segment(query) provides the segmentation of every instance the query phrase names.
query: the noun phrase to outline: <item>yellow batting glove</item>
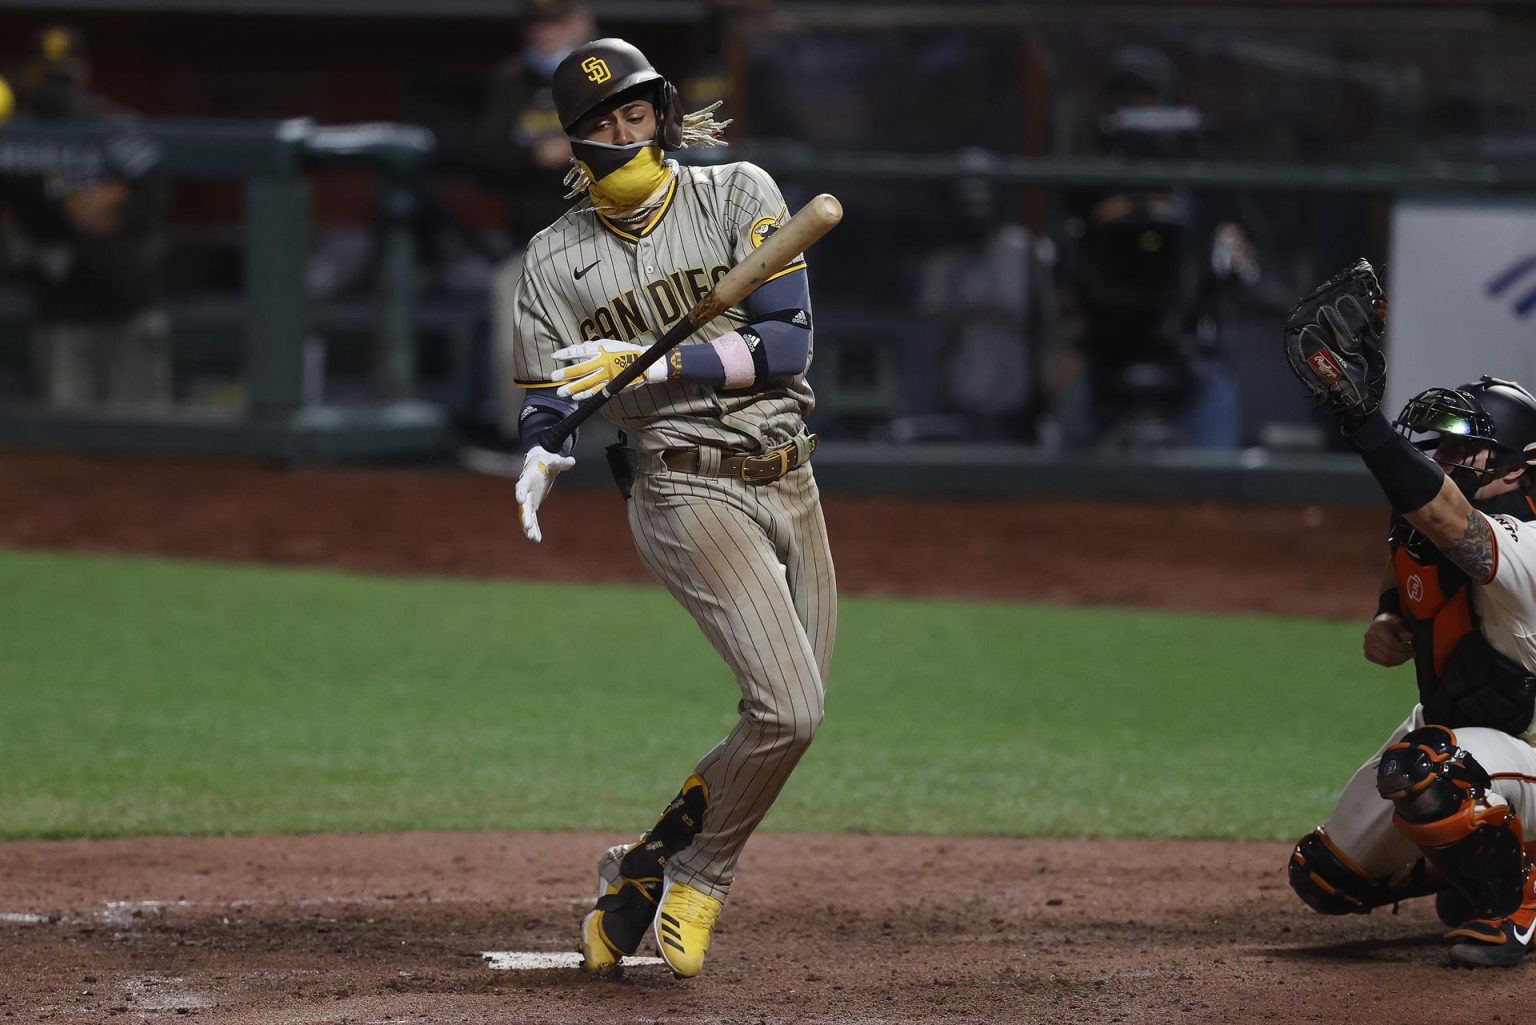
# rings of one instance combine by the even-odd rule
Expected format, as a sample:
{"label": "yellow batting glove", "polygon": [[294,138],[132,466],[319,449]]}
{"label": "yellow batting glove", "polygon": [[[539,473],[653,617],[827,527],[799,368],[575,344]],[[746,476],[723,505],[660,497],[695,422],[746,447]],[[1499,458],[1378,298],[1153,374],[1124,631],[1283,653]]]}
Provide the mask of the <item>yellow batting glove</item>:
{"label": "yellow batting glove", "polygon": [[[598,393],[635,360],[647,348],[637,344],[607,339],[599,339],[560,349],[552,354],[553,359],[571,364],[555,371],[551,380],[565,382],[555,392],[559,396],[581,401]],[[668,360],[659,360],[647,368],[644,374],[631,383],[631,387],[646,383],[658,383],[668,379]]]}

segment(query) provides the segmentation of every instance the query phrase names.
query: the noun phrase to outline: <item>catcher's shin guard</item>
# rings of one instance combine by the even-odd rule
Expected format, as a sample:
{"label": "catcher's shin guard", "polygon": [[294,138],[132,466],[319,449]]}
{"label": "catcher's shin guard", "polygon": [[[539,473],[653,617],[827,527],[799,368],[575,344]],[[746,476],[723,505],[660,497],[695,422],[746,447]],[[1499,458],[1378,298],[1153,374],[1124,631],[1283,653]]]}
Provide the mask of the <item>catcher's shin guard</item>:
{"label": "catcher's shin guard", "polygon": [[1462,940],[1452,951],[1457,960],[1473,964],[1513,964],[1528,949],[1536,919],[1536,887],[1519,817],[1501,796],[1492,791],[1490,776],[1469,752],[1458,746],[1454,732],[1443,726],[1427,726],[1410,733],[1384,752],[1378,771],[1378,791],[1395,804],[1394,824],[1401,834],[1421,848],[1447,884],[1463,898],[1472,917],[1447,933],[1447,938]]}
{"label": "catcher's shin guard", "polygon": [[1369,913],[1373,908],[1434,892],[1437,884],[1428,876],[1424,860],[1420,859],[1398,879],[1373,879],[1351,859],[1336,848],[1320,828],[1300,839],[1291,856],[1288,868],[1290,885],[1304,903],[1320,913],[1333,915]]}
{"label": "catcher's shin guard", "polygon": [[618,860],[616,888],[598,898],[589,922],[611,949],[621,955],[633,955],[651,924],[661,897],[664,870],[668,860],[689,846],[701,828],[708,803],[708,787],[703,778],[695,774],[689,777],[678,794],[662,813],[656,824]]}

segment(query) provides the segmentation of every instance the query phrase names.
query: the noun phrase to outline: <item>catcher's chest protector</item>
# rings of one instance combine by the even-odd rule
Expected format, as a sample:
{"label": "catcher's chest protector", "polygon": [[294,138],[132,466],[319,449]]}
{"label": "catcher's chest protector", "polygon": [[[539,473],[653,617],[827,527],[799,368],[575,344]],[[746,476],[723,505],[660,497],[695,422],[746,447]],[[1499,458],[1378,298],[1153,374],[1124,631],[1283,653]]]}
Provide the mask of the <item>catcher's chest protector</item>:
{"label": "catcher's chest protector", "polygon": [[1490,727],[1516,736],[1527,732],[1536,709],[1536,678],[1515,662],[1495,650],[1482,635],[1472,603],[1469,577],[1419,534],[1400,521],[1389,539],[1403,615],[1413,633],[1417,682],[1426,722],[1452,727]]}

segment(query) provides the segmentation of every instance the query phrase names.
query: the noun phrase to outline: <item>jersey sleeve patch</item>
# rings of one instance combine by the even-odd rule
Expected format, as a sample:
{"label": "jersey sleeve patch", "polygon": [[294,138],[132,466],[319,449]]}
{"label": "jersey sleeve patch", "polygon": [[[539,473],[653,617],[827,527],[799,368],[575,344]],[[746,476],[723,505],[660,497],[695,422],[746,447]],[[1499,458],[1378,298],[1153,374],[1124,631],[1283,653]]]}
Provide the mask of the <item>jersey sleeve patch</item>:
{"label": "jersey sleeve patch", "polygon": [[761,217],[754,221],[750,228],[749,235],[751,245],[754,249],[758,248],[782,226],[784,219],[784,212],[777,215]]}

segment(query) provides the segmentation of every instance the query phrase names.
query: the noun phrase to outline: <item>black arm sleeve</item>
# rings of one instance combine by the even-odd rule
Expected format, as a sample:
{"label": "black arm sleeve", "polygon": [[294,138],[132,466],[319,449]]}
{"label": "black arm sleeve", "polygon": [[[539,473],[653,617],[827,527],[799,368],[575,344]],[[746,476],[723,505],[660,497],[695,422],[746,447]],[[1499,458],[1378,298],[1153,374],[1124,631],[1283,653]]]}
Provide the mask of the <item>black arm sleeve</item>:
{"label": "black arm sleeve", "polygon": [[753,350],[758,380],[779,376],[805,373],[809,359],[811,335],[810,304],[807,273],[802,269],[765,283],[743,302],[750,324],[741,332],[745,338],[749,331],[762,340]]}
{"label": "black arm sleeve", "polygon": [[1411,513],[1426,506],[1439,494],[1446,474],[1440,467],[1395,430],[1378,408],[1358,427],[1343,432],[1344,439],[1361,454],[1364,462],[1395,509],[1403,513]]}
{"label": "black arm sleeve", "polygon": [[[519,444],[524,453],[537,444],[541,444],[543,432],[556,425],[576,408],[576,402],[541,391],[535,392],[529,391],[519,415]],[[568,455],[574,447],[579,430],[571,435],[560,447],[558,454]]]}

